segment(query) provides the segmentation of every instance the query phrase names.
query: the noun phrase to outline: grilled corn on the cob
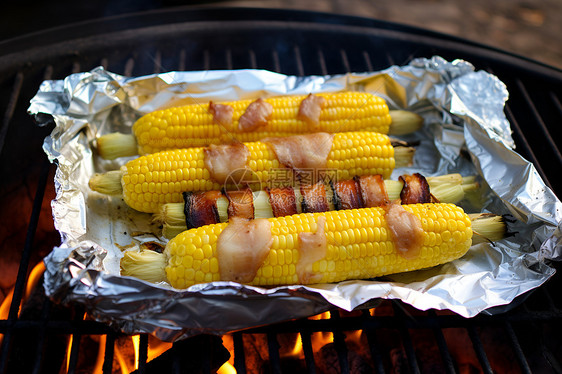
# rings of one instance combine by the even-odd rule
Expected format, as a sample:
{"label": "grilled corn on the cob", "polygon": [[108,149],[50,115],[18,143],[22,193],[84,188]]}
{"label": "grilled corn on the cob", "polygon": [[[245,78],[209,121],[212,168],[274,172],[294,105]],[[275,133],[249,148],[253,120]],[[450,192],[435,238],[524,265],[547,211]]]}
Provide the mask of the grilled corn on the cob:
{"label": "grilled corn on the cob", "polygon": [[[244,253],[230,253],[221,248],[228,241],[242,241],[242,246],[250,245],[241,231],[228,232],[230,223],[208,225],[186,231],[170,241],[162,254],[133,251],[126,252],[121,264],[122,275],[129,275],[153,282],[166,281],[176,288],[182,289],[198,283],[225,280],[234,280],[253,285],[271,286],[279,285],[336,282],[352,279],[364,279],[430,267],[457,259],[464,255],[478,235],[472,235],[490,225],[487,232],[501,238],[505,231],[505,224],[489,217],[472,220],[461,208],[451,204],[415,204],[399,206],[405,212],[400,218],[413,219],[411,226],[419,225],[419,243],[405,243],[416,247],[403,250],[400,236],[410,237],[412,233],[408,225],[398,228],[398,238],[395,232],[395,224],[385,208],[367,208],[319,213],[305,213],[291,216],[247,221],[264,223],[266,238],[261,238],[265,250],[260,258],[247,260],[248,272],[239,277],[232,277],[231,268],[242,267],[246,260],[233,266],[226,257],[233,255],[239,259],[244,257]],[[301,251],[306,242],[302,236],[318,235],[317,239],[324,240],[324,251],[311,255]],[[256,235],[254,242],[260,242],[260,235]]]}
{"label": "grilled corn on the cob", "polygon": [[[91,189],[104,194],[122,194],[126,203],[132,208],[143,212],[156,213],[162,204],[183,201],[182,193],[186,191],[203,191],[220,190],[225,185],[213,179],[206,163],[206,148],[188,148],[176,150],[166,151],[140,157],[126,163],[120,170],[92,176],[89,183]],[[387,179],[395,167],[409,165],[414,155],[411,147],[397,147],[396,152],[387,136],[372,132],[335,133],[325,161],[325,169],[335,171],[339,179],[349,179],[356,175],[380,174]],[[246,166],[261,183],[266,183],[272,179],[271,173],[284,167],[279,161],[278,156],[268,142],[262,142],[243,143],[248,151]]]}
{"label": "grilled corn on the cob", "polygon": [[[280,137],[315,132],[371,131],[394,135],[400,135],[415,131],[421,127],[424,119],[415,113],[399,110],[390,111],[384,99],[368,93],[345,91],[347,92],[323,93],[313,95],[324,101],[314,121],[299,113],[300,106],[308,96],[304,95],[274,97],[262,101],[271,106],[269,116],[264,125],[248,129],[240,129],[240,122],[253,100],[242,100],[217,104],[210,103],[189,105],[161,110],[146,114],[136,121],[132,128],[132,134],[111,133],[97,138],[97,149],[102,158],[109,159],[125,156],[142,155],[177,148],[200,147],[234,141],[249,142],[257,141],[267,137]],[[226,120],[214,107],[230,109]]]}

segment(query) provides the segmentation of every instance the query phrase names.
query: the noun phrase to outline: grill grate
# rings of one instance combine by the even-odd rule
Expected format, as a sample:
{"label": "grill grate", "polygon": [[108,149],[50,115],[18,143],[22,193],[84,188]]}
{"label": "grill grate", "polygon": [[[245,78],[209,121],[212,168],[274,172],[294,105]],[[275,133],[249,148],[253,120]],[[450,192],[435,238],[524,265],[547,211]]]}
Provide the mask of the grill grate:
{"label": "grill grate", "polygon": [[[0,354],[0,372],[78,372],[86,346],[85,337],[94,336],[105,339],[105,356],[101,360],[103,373],[111,373],[118,355],[116,345],[121,335],[104,325],[85,319],[83,310],[65,308],[47,301],[40,287],[26,297],[26,283],[30,269],[60,240],[52,227],[49,202],[54,197],[53,172],[41,149],[41,142],[51,128],[37,128],[26,114],[27,105],[43,80],[56,79],[101,65],[113,72],[126,75],[142,75],[173,70],[195,70],[256,68],[297,75],[326,74],[383,69],[392,64],[404,64],[417,57],[441,56],[447,59],[463,58],[496,75],[507,85],[511,95],[505,112],[513,127],[518,152],[534,163],[547,185],[560,195],[562,182],[553,178],[562,167],[562,157],[557,142],[562,136],[559,124],[562,117],[562,72],[527,60],[461,40],[417,29],[365,19],[314,13],[263,10],[182,10],[154,12],[73,26],[3,44],[3,54],[0,58],[0,84],[2,120],[0,131],[0,164],[4,178],[0,185],[0,203],[5,209],[0,217],[11,234],[1,245],[1,252],[13,251],[18,259],[12,301],[7,304],[8,316],[0,321],[0,332],[3,336]],[[314,320],[306,319],[256,328],[232,334],[234,365],[238,373],[249,373],[247,339],[265,335],[268,356],[263,372],[282,373],[287,362],[280,354],[280,335],[298,332],[305,356],[295,372],[323,373],[312,346],[314,334],[332,331],[335,355],[330,362],[342,373],[357,372],[356,360],[350,359],[354,350],[346,336],[347,332],[362,330],[368,346],[368,367],[378,373],[389,372],[392,364],[403,365],[412,373],[429,372],[421,353],[426,347],[420,345],[420,336],[428,339],[436,349],[441,372],[457,373],[461,364],[448,334],[453,330],[466,337],[464,348],[476,357],[476,371],[488,373],[498,371],[493,349],[488,346],[489,329],[502,335],[519,371],[523,373],[544,370],[562,373],[561,350],[562,300],[559,296],[561,277],[557,275],[543,287],[515,301],[515,307],[507,313],[491,316],[481,315],[471,319],[436,311],[419,312],[398,301],[383,301],[381,305],[389,314],[372,316],[368,309],[352,315],[332,310],[329,319]],[[141,334],[137,361],[139,374],[163,371],[212,373],[226,360],[217,337],[201,336],[176,343],[157,359],[148,362],[149,337]],[[14,199],[24,200],[27,210],[23,229],[12,209]],[[390,335],[400,350],[389,351],[386,339]],[[68,358],[64,352],[71,339],[71,348]],[[56,342],[62,342],[63,352],[58,352]]]}

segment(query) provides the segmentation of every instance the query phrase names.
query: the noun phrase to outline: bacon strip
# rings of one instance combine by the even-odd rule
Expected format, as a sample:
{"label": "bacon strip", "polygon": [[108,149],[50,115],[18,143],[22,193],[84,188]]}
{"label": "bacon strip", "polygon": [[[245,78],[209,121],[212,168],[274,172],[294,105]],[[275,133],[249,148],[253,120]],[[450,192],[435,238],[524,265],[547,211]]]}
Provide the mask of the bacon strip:
{"label": "bacon strip", "polygon": [[271,118],[273,113],[273,106],[260,98],[250,104],[242,115],[239,120],[238,126],[238,130],[243,132],[252,131],[259,127],[266,126]]}
{"label": "bacon strip", "polygon": [[298,244],[299,258],[296,266],[296,270],[299,281],[304,284],[319,282],[322,278],[322,274],[317,273],[315,274],[312,267],[313,263],[324,258],[327,252],[327,240],[324,227],[327,219],[323,216],[318,216],[317,229],[315,233],[307,232],[301,232],[298,236]]}
{"label": "bacon strip", "polygon": [[296,214],[298,213],[297,208],[295,193],[292,187],[285,187],[283,188],[266,188],[266,191],[269,195],[269,200],[272,210],[274,217],[281,217]]}
{"label": "bacon strip", "polygon": [[218,191],[209,191],[205,192],[183,192],[184,204],[184,212],[186,221],[186,225],[188,229],[194,228],[209,224],[219,223],[220,220],[216,203],[217,199],[223,195]]}
{"label": "bacon strip", "polygon": [[393,241],[399,255],[407,259],[413,259],[419,256],[424,242],[424,232],[419,218],[413,214],[405,210],[403,206],[397,203],[391,203],[383,207],[385,208],[385,219],[390,231],[390,235]]}
{"label": "bacon strip", "polygon": [[336,210],[349,209],[355,209],[363,207],[361,195],[358,183],[353,179],[344,181],[337,182],[332,184],[332,188],[334,193],[334,205]]}
{"label": "bacon strip", "polygon": [[225,191],[224,194],[227,198],[229,202],[229,205],[227,211],[229,220],[235,217],[240,218],[250,219],[254,219],[254,212],[253,195],[251,189],[247,188],[239,191]]}
{"label": "bacon strip", "polygon": [[312,213],[327,212],[329,209],[329,207],[326,196],[326,188],[323,182],[320,181],[313,185],[303,186],[300,187],[300,191],[303,198],[302,205],[302,213]]}
{"label": "bacon strip", "polygon": [[301,101],[297,115],[297,119],[301,120],[305,122],[313,128],[317,128],[319,124],[320,117],[321,111],[324,108],[326,101],[325,97],[309,94],[306,98]]}
{"label": "bacon strip", "polygon": [[431,195],[429,189],[429,185],[425,177],[418,173],[411,175],[403,175],[398,178],[404,183],[402,190],[400,194],[401,203],[404,204],[427,203],[431,203]]}
{"label": "bacon strip", "polygon": [[211,101],[209,103],[209,107],[208,111],[212,114],[214,122],[224,127],[229,130],[232,129],[234,109],[232,106],[223,104],[216,104]]}
{"label": "bacon strip", "polygon": [[298,135],[280,138],[269,138],[262,140],[272,147],[280,163],[287,167],[291,168],[298,171],[305,169],[318,169],[325,168],[329,154],[332,148],[333,134],[323,133],[314,133],[312,134]]}
{"label": "bacon strip", "polygon": [[364,207],[377,207],[382,206],[390,202],[386,189],[383,177],[380,175],[368,175],[366,176],[355,177],[354,179],[358,182],[361,193],[362,202]]}
{"label": "bacon strip", "polygon": [[215,145],[213,144],[204,149],[204,162],[206,167],[209,171],[212,179],[219,183],[225,183],[228,177],[235,171],[243,171],[246,167],[247,160],[249,156],[249,149],[242,143],[234,143],[236,144],[224,145]]}
{"label": "bacon strip", "polygon": [[271,232],[271,223],[266,219],[262,218],[260,219],[250,220],[234,217],[218,237],[217,242],[217,256],[221,280],[228,281],[233,281],[241,283],[250,283],[255,277],[258,270],[268,256],[273,240]]}

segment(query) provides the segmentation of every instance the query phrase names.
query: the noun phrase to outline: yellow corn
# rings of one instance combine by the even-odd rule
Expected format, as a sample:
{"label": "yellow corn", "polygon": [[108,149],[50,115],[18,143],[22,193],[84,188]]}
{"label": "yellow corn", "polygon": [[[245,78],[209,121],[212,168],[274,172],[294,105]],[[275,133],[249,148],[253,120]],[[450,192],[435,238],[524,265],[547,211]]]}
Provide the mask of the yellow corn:
{"label": "yellow corn", "polygon": [[[111,174],[117,181],[106,183],[109,174],[95,175],[90,181],[90,187],[95,191],[114,194],[121,192],[126,203],[132,208],[144,212],[157,213],[161,204],[183,202],[182,191],[202,191],[219,190],[224,186],[211,179],[210,173],[204,162],[204,148],[188,148],[157,153],[140,157],[127,163],[116,173]],[[337,171],[337,178],[350,179],[357,175],[380,174],[385,178],[389,178],[395,166],[394,150],[387,136],[372,132],[335,133],[325,169]],[[249,151],[247,166],[259,179],[262,183],[266,183],[275,177],[272,173],[282,168],[272,148],[265,142],[245,143]],[[111,184],[115,188],[99,189],[101,184]]]}
{"label": "yellow corn", "polygon": [[321,113],[318,127],[313,128],[297,118],[298,107],[306,96],[283,96],[263,99],[274,107],[272,116],[267,125],[252,131],[245,132],[237,130],[239,119],[253,100],[244,100],[222,103],[234,107],[232,127],[228,128],[215,123],[208,104],[195,104],[153,112],[142,117],[133,125],[133,132],[136,137],[140,154],[154,153],[165,149],[206,146],[210,144],[218,144],[235,139],[242,142],[252,142],[268,137],[286,136],[314,132],[373,131],[387,134],[391,120],[388,107],[382,98],[363,92],[341,92],[328,94],[316,94],[325,98],[325,106]]}
{"label": "yellow corn", "polygon": [[[403,206],[405,210],[412,213],[420,220],[424,233],[423,246],[418,257],[411,259],[406,259],[397,252],[386,222],[384,208],[367,208],[352,210],[333,211],[324,213],[308,213],[270,219],[273,243],[265,260],[259,268],[255,277],[249,284],[265,286],[299,284],[296,267],[299,260],[298,241],[298,234],[302,232],[316,232],[318,216],[323,215],[326,219],[325,230],[327,237],[327,252],[325,257],[313,263],[312,267],[313,273],[322,275],[320,282],[336,282],[352,279],[366,279],[394,273],[426,268],[451,261],[464,255],[472,243],[471,218],[460,208],[451,204],[416,204]],[[221,223],[193,229],[184,232],[168,243],[164,252],[167,260],[164,267],[167,280],[173,287],[182,289],[194,284],[220,280],[216,243],[219,235],[229,224]]]}

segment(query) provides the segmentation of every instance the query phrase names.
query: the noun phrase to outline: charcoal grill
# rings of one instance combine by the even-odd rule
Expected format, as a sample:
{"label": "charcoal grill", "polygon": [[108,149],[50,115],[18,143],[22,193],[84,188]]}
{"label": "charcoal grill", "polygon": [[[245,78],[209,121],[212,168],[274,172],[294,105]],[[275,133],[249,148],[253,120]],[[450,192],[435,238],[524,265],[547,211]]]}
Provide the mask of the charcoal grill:
{"label": "charcoal grill", "polygon": [[[22,306],[29,271],[60,240],[52,225],[49,202],[54,197],[53,174],[55,167],[49,163],[41,149],[42,141],[52,128],[38,128],[26,112],[30,100],[43,80],[63,78],[74,72],[87,71],[101,65],[110,71],[130,77],[175,70],[237,69],[243,68],[265,69],[291,75],[333,74],[383,69],[393,64],[406,64],[414,58],[438,55],[448,60],[463,59],[498,76],[508,87],[510,97],[505,110],[514,132],[513,136],[519,153],[534,164],[545,182],[559,197],[562,193],[562,156],[559,146],[562,136],[562,71],[530,60],[468,41],[415,28],[370,19],[319,13],[281,10],[177,8],[110,18],[67,26],[1,43],[0,70],[1,113],[0,142],[2,177],[0,184],[2,231],[2,266],[16,263],[11,281],[15,286],[11,303],[4,303],[9,312],[0,322],[3,339],[0,354],[0,372],[79,372],[85,349],[82,336],[99,336],[105,339],[104,373],[111,373],[115,357],[115,342],[121,334],[104,325],[87,319],[80,307],[62,307],[46,299],[40,286],[35,288]],[[461,365],[452,353],[448,331],[460,331],[467,337],[462,348],[478,359],[473,365],[476,372],[502,372],[493,359],[499,347],[486,341],[490,331],[503,338],[503,348],[509,351],[518,372],[562,373],[562,299],[560,292],[562,277],[557,273],[547,284],[490,315],[486,313],[471,319],[436,311],[420,312],[398,301],[382,301],[386,313],[378,315],[365,310],[353,314],[334,309],[325,320],[302,319],[233,333],[234,366],[239,374],[249,372],[246,339],[251,336],[263,336],[269,357],[261,368],[262,372],[280,373],[290,371],[312,373],[321,372],[311,348],[311,335],[318,332],[333,332],[334,353],[329,372],[389,372],[392,358],[384,337],[392,336],[400,350],[403,372],[460,372]],[[204,335],[177,342],[157,359],[147,362],[148,336],[141,334],[137,372],[214,372],[226,359],[220,338]],[[279,335],[299,332],[305,359],[297,366],[285,363],[279,355]],[[345,332],[363,330],[369,361],[360,370],[351,356]],[[420,347],[435,346],[439,362],[428,364]],[[70,355],[65,356],[66,345],[71,339]]]}

